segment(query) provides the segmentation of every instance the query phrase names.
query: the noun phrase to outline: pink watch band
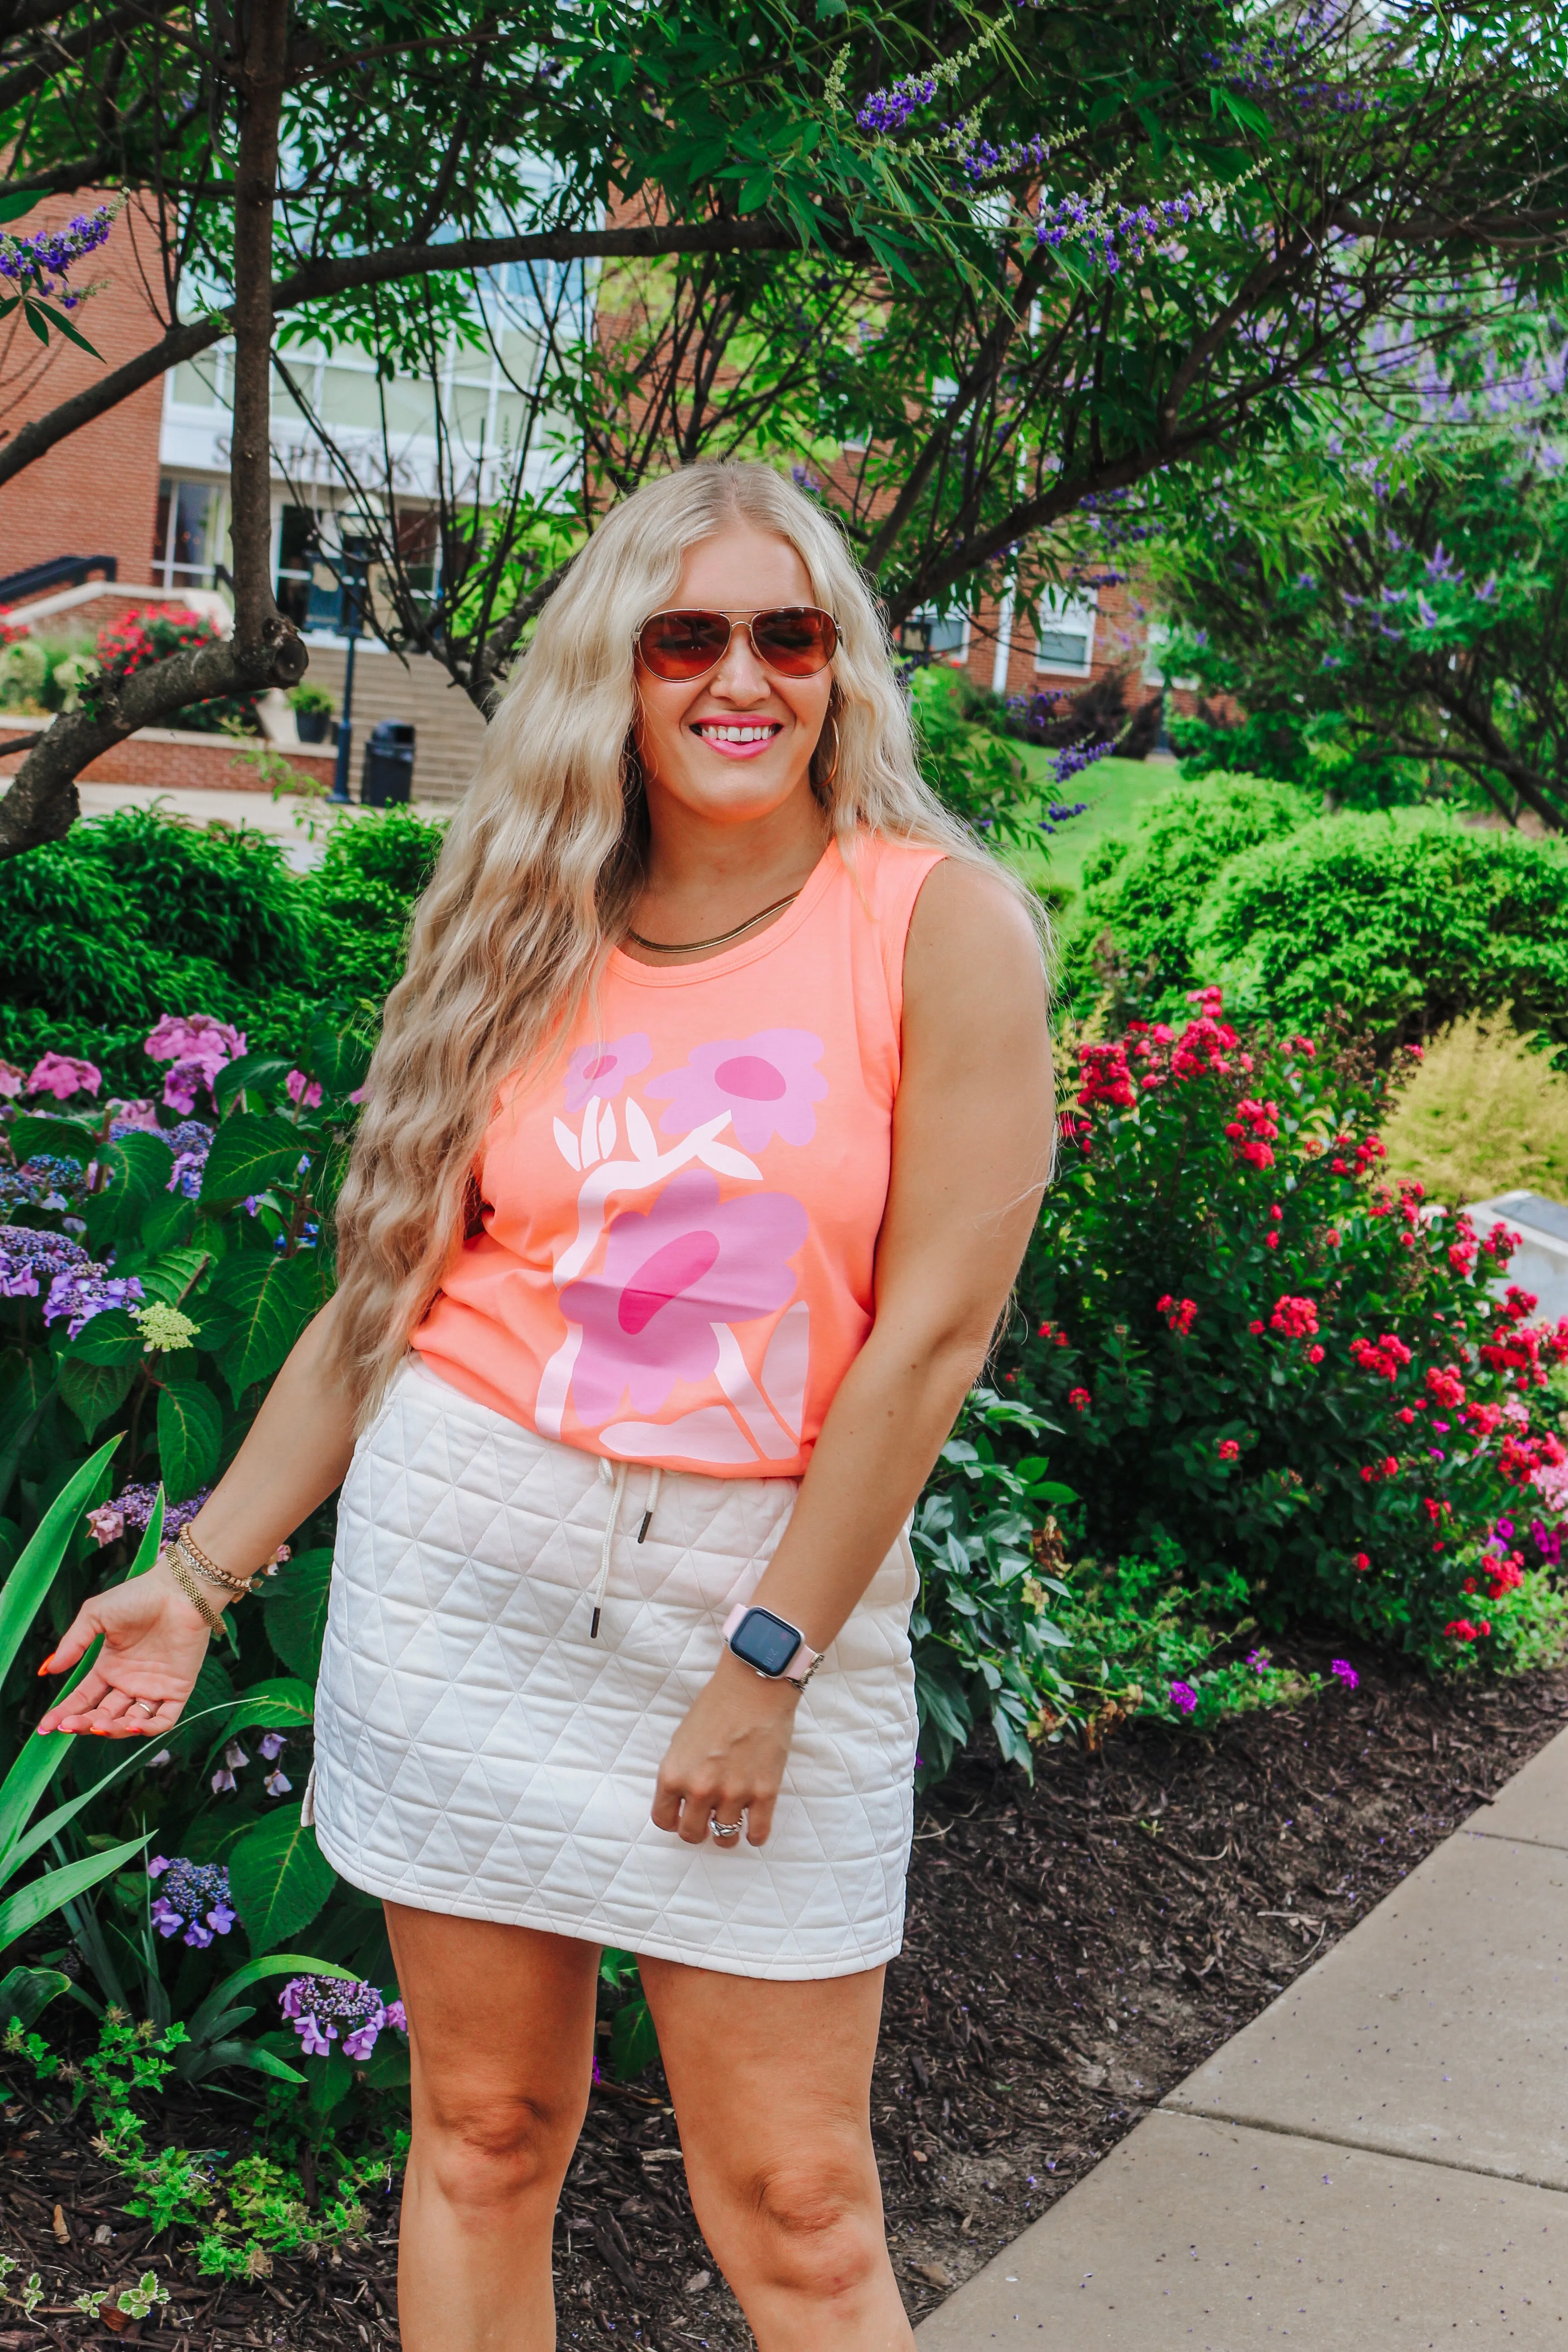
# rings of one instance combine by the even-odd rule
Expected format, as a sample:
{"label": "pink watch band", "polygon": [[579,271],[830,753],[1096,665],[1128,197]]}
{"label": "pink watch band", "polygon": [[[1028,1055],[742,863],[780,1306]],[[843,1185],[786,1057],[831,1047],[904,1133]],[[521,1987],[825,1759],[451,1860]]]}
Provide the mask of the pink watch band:
{"label": "pink watch band", "polygon": [[[764,1678],[788,1681],[804,1686],[822,1661],[822,1654],[812,1649],[801,1635],[799,1647],[785,1668],[776,1676]],[[735,1603],[725,1619],[722,1629],[724,1639],[727,1644],[756,1603],[743,1601]]]}

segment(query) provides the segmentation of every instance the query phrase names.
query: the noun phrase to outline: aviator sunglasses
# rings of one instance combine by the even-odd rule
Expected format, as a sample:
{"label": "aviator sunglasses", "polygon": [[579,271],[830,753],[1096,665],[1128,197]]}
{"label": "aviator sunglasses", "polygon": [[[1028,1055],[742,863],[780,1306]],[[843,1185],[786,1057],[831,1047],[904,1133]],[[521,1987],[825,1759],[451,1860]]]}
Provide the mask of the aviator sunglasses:
{"label": "aviator sunglasses", "polygon": [[655,614],[643,624],[634,639],[637,656],[651,675],[669,682],[693,682],[723,662],[736,627],[745,630],[758,661],[785,677],[803,677],[819,673],[832,659],[837,646],[837,626],[830,614],[814,606],[767,609],[735,620],[721,612],[700,610],[669,611]]}

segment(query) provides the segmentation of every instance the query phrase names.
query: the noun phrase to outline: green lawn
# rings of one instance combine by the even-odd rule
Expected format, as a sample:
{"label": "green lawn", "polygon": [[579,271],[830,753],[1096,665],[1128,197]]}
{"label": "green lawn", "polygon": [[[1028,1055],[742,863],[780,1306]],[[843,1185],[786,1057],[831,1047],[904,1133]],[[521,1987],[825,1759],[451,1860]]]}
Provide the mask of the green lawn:
{"label": "green lawn", "polygon": [[1020,853],[1018,869],[1034,886],[1048,887],[1069,925],[1081,889],[1082,871],[1089,854],[1109,836],[1131,835],[1138,813],[1146,803],[1181,782],[1175,763],[1160,758],[1139,762],[1108,757],[1061,788],[1050,777],[1048,752],[1027,745],[1019,750],[1032,780],[1038,780],[1041,806],[1057,798],[1069,804],[1080,800],[1089,803],[1086,814],[1065,824],[1054,836],[1043,840],[1039,851]]}

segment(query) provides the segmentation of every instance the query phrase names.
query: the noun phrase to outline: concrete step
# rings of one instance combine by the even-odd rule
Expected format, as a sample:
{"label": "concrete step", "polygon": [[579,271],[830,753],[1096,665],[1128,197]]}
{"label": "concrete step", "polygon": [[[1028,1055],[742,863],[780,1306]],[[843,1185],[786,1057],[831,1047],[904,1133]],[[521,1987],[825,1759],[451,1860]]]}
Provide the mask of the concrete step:
{"label": "concrete step", "polygon": [[[486,727],[468,698],[452,683],[446,669],[430,656],[398,656],[362,641],[356,649],[353,707],[354,742],[351,792],[358,799],[365,744],[372,728],[381,719],[408,720],[416,730],[413,789],[416,801],[451,806],[461,800],[473,778]],[[331,694],[340,708],[347,657],[342,648],[310,641],[309,682]]]}

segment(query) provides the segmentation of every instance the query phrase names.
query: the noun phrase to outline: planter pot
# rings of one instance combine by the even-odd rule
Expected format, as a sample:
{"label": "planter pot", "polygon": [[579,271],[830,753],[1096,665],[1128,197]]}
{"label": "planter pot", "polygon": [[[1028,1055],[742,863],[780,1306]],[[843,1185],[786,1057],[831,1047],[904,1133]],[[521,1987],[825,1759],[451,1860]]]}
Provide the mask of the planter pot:
{"label": "planter pot", "polygon": [[327,742],[331,721],[331,713],[321,710],[296,711],[296,722],[299,738],[302,743],[321,744]]}

